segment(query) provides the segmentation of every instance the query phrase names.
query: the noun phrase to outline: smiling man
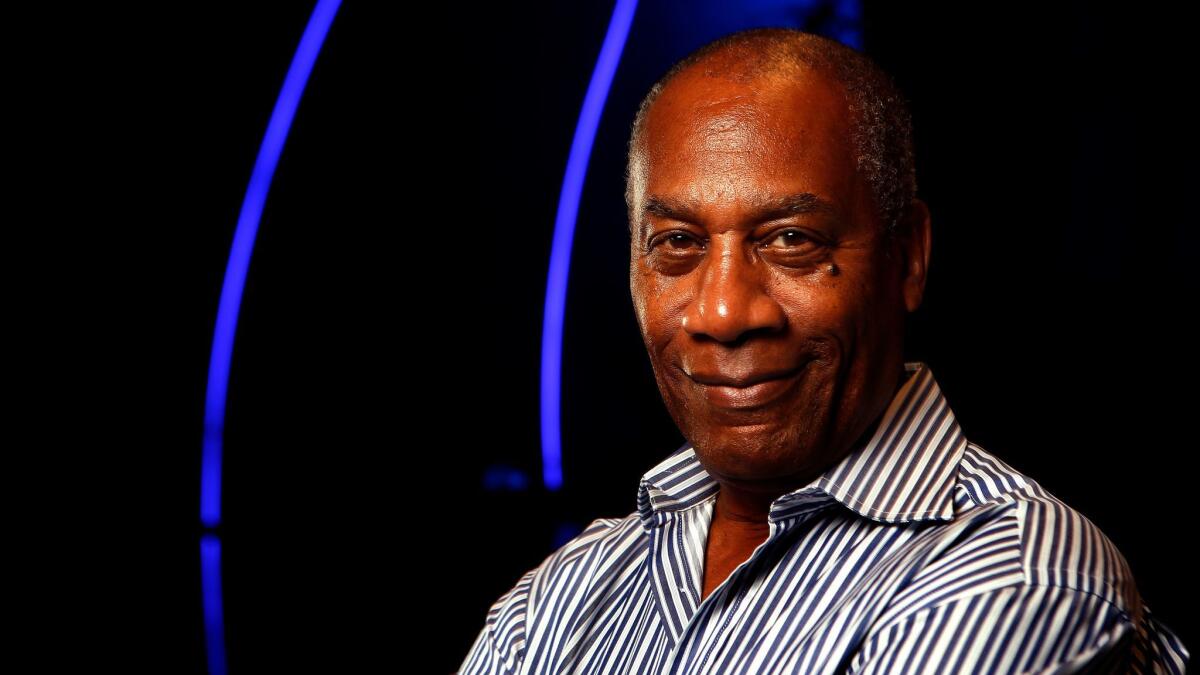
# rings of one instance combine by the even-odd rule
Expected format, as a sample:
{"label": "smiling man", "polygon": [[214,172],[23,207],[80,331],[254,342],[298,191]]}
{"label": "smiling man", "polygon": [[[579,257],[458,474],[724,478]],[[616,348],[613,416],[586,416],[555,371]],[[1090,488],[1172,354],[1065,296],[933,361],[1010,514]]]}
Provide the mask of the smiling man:
{"label": "smiling man", "polygon": [[889,78],[860,53],[821,37],[785,29],[756,29],[721,38],[676,64],[648,93],[635,119],[629,146],[630,285],[634,308],[659,390],[687,442],[648,471],[639,482],[636,511],[623,518],[600,518],[529,572],[493,605],[460,673],[630,673],[1183,672],[1189,651],[1144,605],[1124,557],[1093,523],[963,435],[927,364],[903,360],[904,317],[921,305],[931,251],[930,212],[916,193],[909,118],[903,98]]}

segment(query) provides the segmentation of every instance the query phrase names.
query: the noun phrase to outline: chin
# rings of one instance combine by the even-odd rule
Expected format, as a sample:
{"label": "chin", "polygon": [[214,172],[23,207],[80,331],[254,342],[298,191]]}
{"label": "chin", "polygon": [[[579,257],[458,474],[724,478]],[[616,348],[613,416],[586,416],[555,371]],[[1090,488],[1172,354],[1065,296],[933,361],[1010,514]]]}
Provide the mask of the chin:
{"label": "chin", "polygon": [[703,466],[712,473],[732,479],[765,480],[794,474],[802,467],[811,465],[814,459],[810,439],[802,437],[795,427],[780,428],[778,424],[764,423],[747,423],[708,429],[690,437]]}

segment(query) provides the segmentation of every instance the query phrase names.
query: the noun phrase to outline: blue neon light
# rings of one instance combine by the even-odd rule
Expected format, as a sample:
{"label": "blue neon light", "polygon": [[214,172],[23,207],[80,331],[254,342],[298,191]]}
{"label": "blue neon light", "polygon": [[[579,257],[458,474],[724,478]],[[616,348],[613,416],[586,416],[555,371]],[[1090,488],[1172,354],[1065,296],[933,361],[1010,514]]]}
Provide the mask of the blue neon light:
{"label": "blue neon light", "polygon": [[202,595],[205,635],[208,669],[209,675],[225,675],[227,666],[224,637],[223,604],[221,577],[221,546],[219,538],[213,534],[203,534],[200,543]]}
{"label": "blue neon light", "polygon": [[201,522],[208,527],[216,527],[220,521],[221,471],[227,392],[234,339],[246,276],[261,216],[279,158],[310,74],[342,0],[319,0],[314,8],[294,56],[274,108],[256,160],[238,219],[220,298],[211,353],[205,405],[205,420],[201,474]]}
{"label": "blue neon light", "polygon": [[543,481],[548,490],[558,490],[562,485],[560,407],[562,336],[571,249],[581,194],[592,147],[605,102],[630,29],[637,4],[636,0],[618,0],[615,7],[583,104],[570,151],[556,217],[548,275],[543,327],[541,382],[541,418]]}

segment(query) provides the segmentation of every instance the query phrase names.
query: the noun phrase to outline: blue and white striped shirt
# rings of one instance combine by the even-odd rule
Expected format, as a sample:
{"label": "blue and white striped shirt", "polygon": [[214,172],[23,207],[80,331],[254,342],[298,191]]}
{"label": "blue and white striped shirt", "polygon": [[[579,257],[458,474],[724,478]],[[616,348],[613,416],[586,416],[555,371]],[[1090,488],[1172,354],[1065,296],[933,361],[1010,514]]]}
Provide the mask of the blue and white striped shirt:
{"label": "blue and white striped shirt", "polygon": [[871,439],[808,485],[776,498],[769,510],[769,538],[717,588],[700,602],[707,537],[719,484],[702,468],[690,444],[685,444],[641,477],[636,511],[623,518],[600,518],[526,574],[489,609],[484,626],[461,666],[460,675],[548,673],[952,673],[1183,672],[1190,653],[1175,634],[1143,604],[1126,559],[1094,523],[964,436],[926,363],[907,362],[906,376]]}

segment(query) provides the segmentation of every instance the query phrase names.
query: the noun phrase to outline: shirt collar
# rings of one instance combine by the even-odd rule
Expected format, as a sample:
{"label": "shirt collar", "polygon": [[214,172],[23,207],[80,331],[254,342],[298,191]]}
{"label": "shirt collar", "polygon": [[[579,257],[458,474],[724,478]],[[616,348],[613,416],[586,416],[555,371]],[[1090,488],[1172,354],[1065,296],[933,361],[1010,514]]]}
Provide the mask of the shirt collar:
{"label": "shirt collar", "polygon": [[[885,523],[903,523],[925,520],[949,521],[954,517],[953,491],[957,481],[958,465],[968,444],[929,367],[922,361],[905,362],[906,380],[898,389],[871,438],[805,486],[780,496],[771,503],[770,520],[780,520],[807,510],[804,506],[831,498],[861,516]],[[672,513],[698,505],[717,493],[719,485],[700,464],[691,443],[685,443],[641,477],[636,505],[646,530],[662,524]]]}

